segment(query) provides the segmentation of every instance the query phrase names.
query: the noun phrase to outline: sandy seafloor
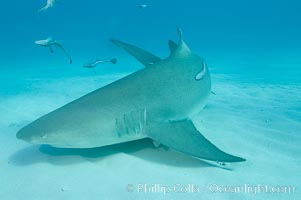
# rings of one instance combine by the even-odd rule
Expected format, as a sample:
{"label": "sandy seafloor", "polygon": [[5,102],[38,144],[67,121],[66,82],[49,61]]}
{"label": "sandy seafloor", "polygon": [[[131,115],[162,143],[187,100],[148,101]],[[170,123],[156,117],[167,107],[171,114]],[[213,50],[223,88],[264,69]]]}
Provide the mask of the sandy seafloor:
{"label": "sandy seafloor", "polygon": [[[269,83],[246,81],[238,75],[224,74],[212,70],[213,90],[216,94],[211,96],[205,109],[193,120],[198,129],[212,142],[226,152],[246,158],[247,162],[228,164],[221,168],[215,163],[210,163],[192,158],[182,154],[161,147],[155,148],[149,139],[94,149],[58,149],[47,146],[35,146],[16,139],[15,134],[22,127],[33,120],[64,104],[127,74],[124,73],[102,74],[99,67],[95,75],[90,71],[85,71],[82,76],[78,75],[63,76],[68,74],[68,69],[62,72],[59,67],[48,68],[22,67],[18,71],[8,66],[1,75],[2,88],[0,102],[0,153],[0,200],[17,200],[22,199],[39,200],[68,199],[72,200],[83,199],[99,200],[104,199],[244,199],[300,199],[301,156],[301,100],[301,84],[295,83]],[[251,192],[211,192],[213,184],[221,186],[241,186],[246,184],[250,186],[293,186],[295,191],[283,193],[261,192],[255,194]],[[138,191],[138,184],[169,186],[193,184],[200,192],[189,191],[185,193],[175,192],[164,194],[162,190],[153,192]]]}

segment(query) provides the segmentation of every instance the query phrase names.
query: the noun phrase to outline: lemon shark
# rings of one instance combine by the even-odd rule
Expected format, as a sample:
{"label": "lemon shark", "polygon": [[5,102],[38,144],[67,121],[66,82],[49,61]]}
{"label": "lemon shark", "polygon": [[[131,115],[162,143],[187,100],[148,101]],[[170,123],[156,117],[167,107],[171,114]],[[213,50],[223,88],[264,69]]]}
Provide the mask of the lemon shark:
{"label": "lemon shark", "polygon": [[245,159],[225,153],[210,142],[197,130],[192,121],[193,117],[197,115],[204,107],[211,91],[211,80],[209,71],[203,60],[197,55],[192,53],[183,40],[181,30],[177,29],[180,38],[178,44],[169,40],[170,55],[166,59],[162,59],[136,46],[116,40],[112,40],[113,43],[122,48],[139,60],[146,67],[90,93],[50,113],[45,115],[18,131],[16,137],[33,144],[46,144],[62,148],[92,148],[146,138],[152,138],[156,144],[161,144],[196,158],[220,162],[236,162],[245,161]]}

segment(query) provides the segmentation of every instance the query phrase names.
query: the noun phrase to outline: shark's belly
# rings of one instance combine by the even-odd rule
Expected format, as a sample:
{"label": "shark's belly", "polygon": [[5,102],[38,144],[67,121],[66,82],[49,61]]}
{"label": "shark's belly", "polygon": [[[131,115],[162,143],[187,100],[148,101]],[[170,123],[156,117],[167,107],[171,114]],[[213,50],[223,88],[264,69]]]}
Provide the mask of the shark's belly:
{"label": "shark's belly", "polygon": [[[57,147],[80,148],[88,148],[97,147],[135,140],[145,138],[146,136],[144,131],[146,124],[146,109],[131,110],[131,108],[125,110],[121,109],[117,112],[100,112],[96,110],[92,111],[79,111],[70,116],[63,119],[53,116],[49,116],[54,119],[52,124],[47,123],[47,124],[40,123],[40,132],[48,132],[47,137],[44,142]],[[61,113],[60,113],[60,116],[67,116]],[[90,117],[88,119],[85,113]],[[47,119],[48,123],[51,119]]]}
{"label": "shark's belly", "polygon": [[[76,106],[72,116],[64,119],[59,119],[58,116],[65,116],[73,110],[72,105],[66,107],[66,114],[61,113],[54,119],[58,125],[58,135],[65,137],[58,140],[62,143],[61,147],[69,147],[80,148],[97,147],[140,139],[147,137],[146,129],[148,125],[153,125],[159,123],[171,121],[176,121],[191,118],[201,110],[205,105],[211,90],[210,74],[201,83],[190,88],[193,92],[188,92],[186,96],[180,93],[177,87],[172,93],[169,88],[165,90],[170,92],[161,93],[161,91],[153,90],[151,94],[145,92],[141,94],[135,94],[120,96],[115,96],[114,100],[119,99],[118,103],[107,96],[102,95],[98,104],[84,101],[82,106]],[[60,121],[64,121],[67,126],[61,126]],[[135,91],[135,87],[131,91]],[[101,105],[99,106],[91,106],[93,105]]]}
{"label": "shark's belly", "polygon": [[[99,120],[96,120],[86,126],[81,126],[80,131],[78,132],[81,137],[83,132],[87,132],[90,136],[71,144],[81,148],[86,147],[96,147],[114,144],[124,142],[145,138],[146,136],[145,131],[147,123],[147,118],[146,109],[127,109],[123,111],[125,112],[121,112],[117,115],[107,115],[106,117],[102,116]],[[92,126],[95,129],[91,129]],[[73,129],[72,132],[76,132]]]}

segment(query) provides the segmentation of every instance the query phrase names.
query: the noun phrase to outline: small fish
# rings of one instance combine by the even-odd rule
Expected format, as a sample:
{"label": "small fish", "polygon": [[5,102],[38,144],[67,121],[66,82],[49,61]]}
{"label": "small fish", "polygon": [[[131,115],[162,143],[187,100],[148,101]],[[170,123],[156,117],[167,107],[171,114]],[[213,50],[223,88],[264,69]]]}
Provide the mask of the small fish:
{"label": "small fish", "polygon": [[55,40],[50,37],[47,37],[49,38],[43,40],[39,40],[35,41],[35,45],[36,44],[40,46],[48,47],[49,48],[51,53],[53,53],[54,52],[52,46],[56,46],[62,49],[63,51],[67,56],[69,60],[70,64],[72,64],[72,59],[68,52],[66,50],[59,42],[60,41]]}
{"label": "small fish", "polygon": [[142,5],[137,6],[141,9],[148,7],[146,4],[142,4]]}
{"label": "small fish", "polygon": [[41,8],[40,7],[39,11],[45,11],[49,8],[53,7],[55,3],[56,0],[47,0],[46,4]]}
{"label": "small fish", "polygon": [[86,64],[82,67],[87,68],[92,68],[97,67],[95,66],[101,63],[111,62],[112,64],[116,64],[117,63],[117,59],[115,58],[113,58],[109,60],[96,60],[95,62]]}
{"label": "small fish", "polygon": [[199,81],[200,80],[205,76],[206,72],[206,65],[204,61],[203,63],[203,70],[196,75],[195,79]]}

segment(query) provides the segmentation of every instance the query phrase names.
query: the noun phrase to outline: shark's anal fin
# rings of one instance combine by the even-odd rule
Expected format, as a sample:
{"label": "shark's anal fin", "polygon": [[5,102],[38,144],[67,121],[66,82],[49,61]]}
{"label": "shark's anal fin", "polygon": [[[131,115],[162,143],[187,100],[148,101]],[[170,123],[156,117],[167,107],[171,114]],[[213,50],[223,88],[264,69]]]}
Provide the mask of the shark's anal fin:
{"label": "shark's anal fin", "polygon": [[162,60],[162,59],[140,48],[130,44],[123,42],[122,42],[118,40],[111,40],[111,42],[115,44],[117,46],[122,48],[127,52],[134,57],[146,67],[148,67],[155,63],[156,63]]}
{"label": "shark's anal fin", "polygon": [[160,143],[178,151],[185,153],[197,158],[209,160],[219,162],[238,162],[245,161],[245,159],[228,154],[224,152],[218,148],[209,141],[195,128],[194,124],[189,120],[184,121],[163,123],[162,124],[150,127],[146,132],[147,135],[154,140]]}

